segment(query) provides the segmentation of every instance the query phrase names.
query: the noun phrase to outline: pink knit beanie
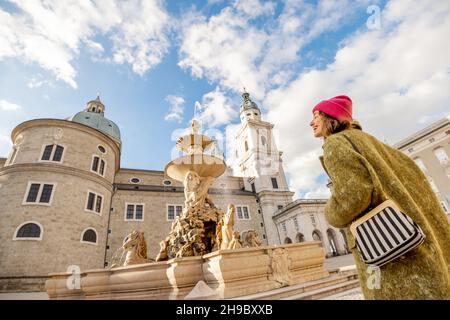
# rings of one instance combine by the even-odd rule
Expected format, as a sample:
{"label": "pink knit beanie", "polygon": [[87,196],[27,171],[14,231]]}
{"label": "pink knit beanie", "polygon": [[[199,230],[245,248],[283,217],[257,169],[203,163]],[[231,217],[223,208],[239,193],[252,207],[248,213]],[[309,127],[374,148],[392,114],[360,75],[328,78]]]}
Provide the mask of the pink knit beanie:
{"label": "pink knit beanie", "polygon": [[344,95],[340,95],[327,100],[324,100],[320,102],[314,107],[312,112],[321,111],[326,114],[338,120],[352,120],[352,100],[348,96]]}

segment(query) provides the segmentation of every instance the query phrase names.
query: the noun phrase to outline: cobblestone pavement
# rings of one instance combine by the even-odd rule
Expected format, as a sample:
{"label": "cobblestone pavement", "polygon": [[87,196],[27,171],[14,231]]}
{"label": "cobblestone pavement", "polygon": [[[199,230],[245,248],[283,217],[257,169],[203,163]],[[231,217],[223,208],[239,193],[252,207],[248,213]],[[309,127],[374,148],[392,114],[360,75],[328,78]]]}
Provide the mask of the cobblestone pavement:
{"label": "cobblestone pavement", "polygon": [[46,292],[19,292],[15,293],[0,293],[0,300],[48,300],[49,298]]}
{"label": "cobblestone pavement", "polygon": [[327,270],[333,269],[348,266],[356,264],[355,263],[352,253],[347,255],[345,255],[326,259],[324,265]]}
{"label": "cobblestone pavement", "polygon": [[364,300],[364,298],[360,288],[355,288],[357,289],[354,289],[337,294],[332,296],[326,297],[320,300]]}
{"label": "cobblestone pavement", "polygon": [[[355,262],[352,254],[341,256],[326,259],[324,264],[325,268],[329,270],[343,267],[354,266]],[[356,288],[344,292],[338,293],[338,294],[323,298],[322,300],[364,300],[364,298],[360,288]]]}

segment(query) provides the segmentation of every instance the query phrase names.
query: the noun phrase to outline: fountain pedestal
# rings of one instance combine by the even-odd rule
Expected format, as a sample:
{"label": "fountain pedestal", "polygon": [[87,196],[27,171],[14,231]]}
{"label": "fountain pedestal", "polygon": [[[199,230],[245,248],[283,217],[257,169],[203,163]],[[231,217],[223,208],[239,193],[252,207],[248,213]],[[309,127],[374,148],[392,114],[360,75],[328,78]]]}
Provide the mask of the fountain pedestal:
{"label": "fountain pedestal", "polygon": [[201,256],[178,258],[157,262],[133,265],[106,270],[102,269],[85,271],[81,275],[81,289],[71,289],[70,283],[75,275],[68,273],[52,274],[46,284],[47,293],[51,299],[184,299],[194,288],[199,281],[204,281],[215,293],[201,298],[227,299],[324,278],[330,274],[323,267],[325,252],[318,242],[305,242],[305,243],[258,247],[254,248],[244,248],[233,250],[220,250]]}

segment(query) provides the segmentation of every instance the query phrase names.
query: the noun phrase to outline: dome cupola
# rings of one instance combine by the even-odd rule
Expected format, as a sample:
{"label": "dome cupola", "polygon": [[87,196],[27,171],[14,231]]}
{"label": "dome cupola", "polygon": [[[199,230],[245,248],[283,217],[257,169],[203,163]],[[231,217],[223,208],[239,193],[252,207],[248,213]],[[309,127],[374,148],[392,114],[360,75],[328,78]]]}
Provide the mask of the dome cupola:
{"label": "dome cupola", "polygon": [[261,120],[261,112],[257,104],[250,99],[250,95],[244,88],[244,92],[242,96],[244,100],[241,105],[240,110],[240,115],[241,121],[252,119],[253,120]]}
{"label": "dome cupola", "polygon": [[119,127],[112,121],[108,119],[104,116],[105,110],[105,105],[101,101],[99,96],[97,94],[97,98],[88,102],[86,106],[85,110],[77,113],[72,117],[67,120],[71,121],[76,122],[90,127],[102,132],[102,133],[106,134],[115,140],[121,143],[121,139]]}

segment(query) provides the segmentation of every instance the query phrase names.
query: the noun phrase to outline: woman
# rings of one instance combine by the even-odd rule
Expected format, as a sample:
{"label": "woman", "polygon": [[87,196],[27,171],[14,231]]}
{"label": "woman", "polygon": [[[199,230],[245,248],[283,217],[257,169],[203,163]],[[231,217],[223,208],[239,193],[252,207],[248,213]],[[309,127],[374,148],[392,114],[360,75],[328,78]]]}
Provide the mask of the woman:
{"label": "woman", "polygon": [[[450,299],[450,224],[424,174],[409,157],[362,131],[361,127],[357,122],[352,120],[352,100],[346,96],[339,96],[318,103],[313,110],[313,119],[310,124],[317,138],[324,137],[322,164],[332,183],[332,194],[325,208],[325,217],[331,225],[338,228],[346,228],[348,245],[354,256],[363,293],[366,299]],[[397,259],[381,267],[379,273],[367,268],[355,246],[355,240],[348,229],[351,223],[372,208],[386,200],[391,199],[422,228],[426,236],[424,243]],[[373,286],[376,275],[380,274],[379,286]]]}

